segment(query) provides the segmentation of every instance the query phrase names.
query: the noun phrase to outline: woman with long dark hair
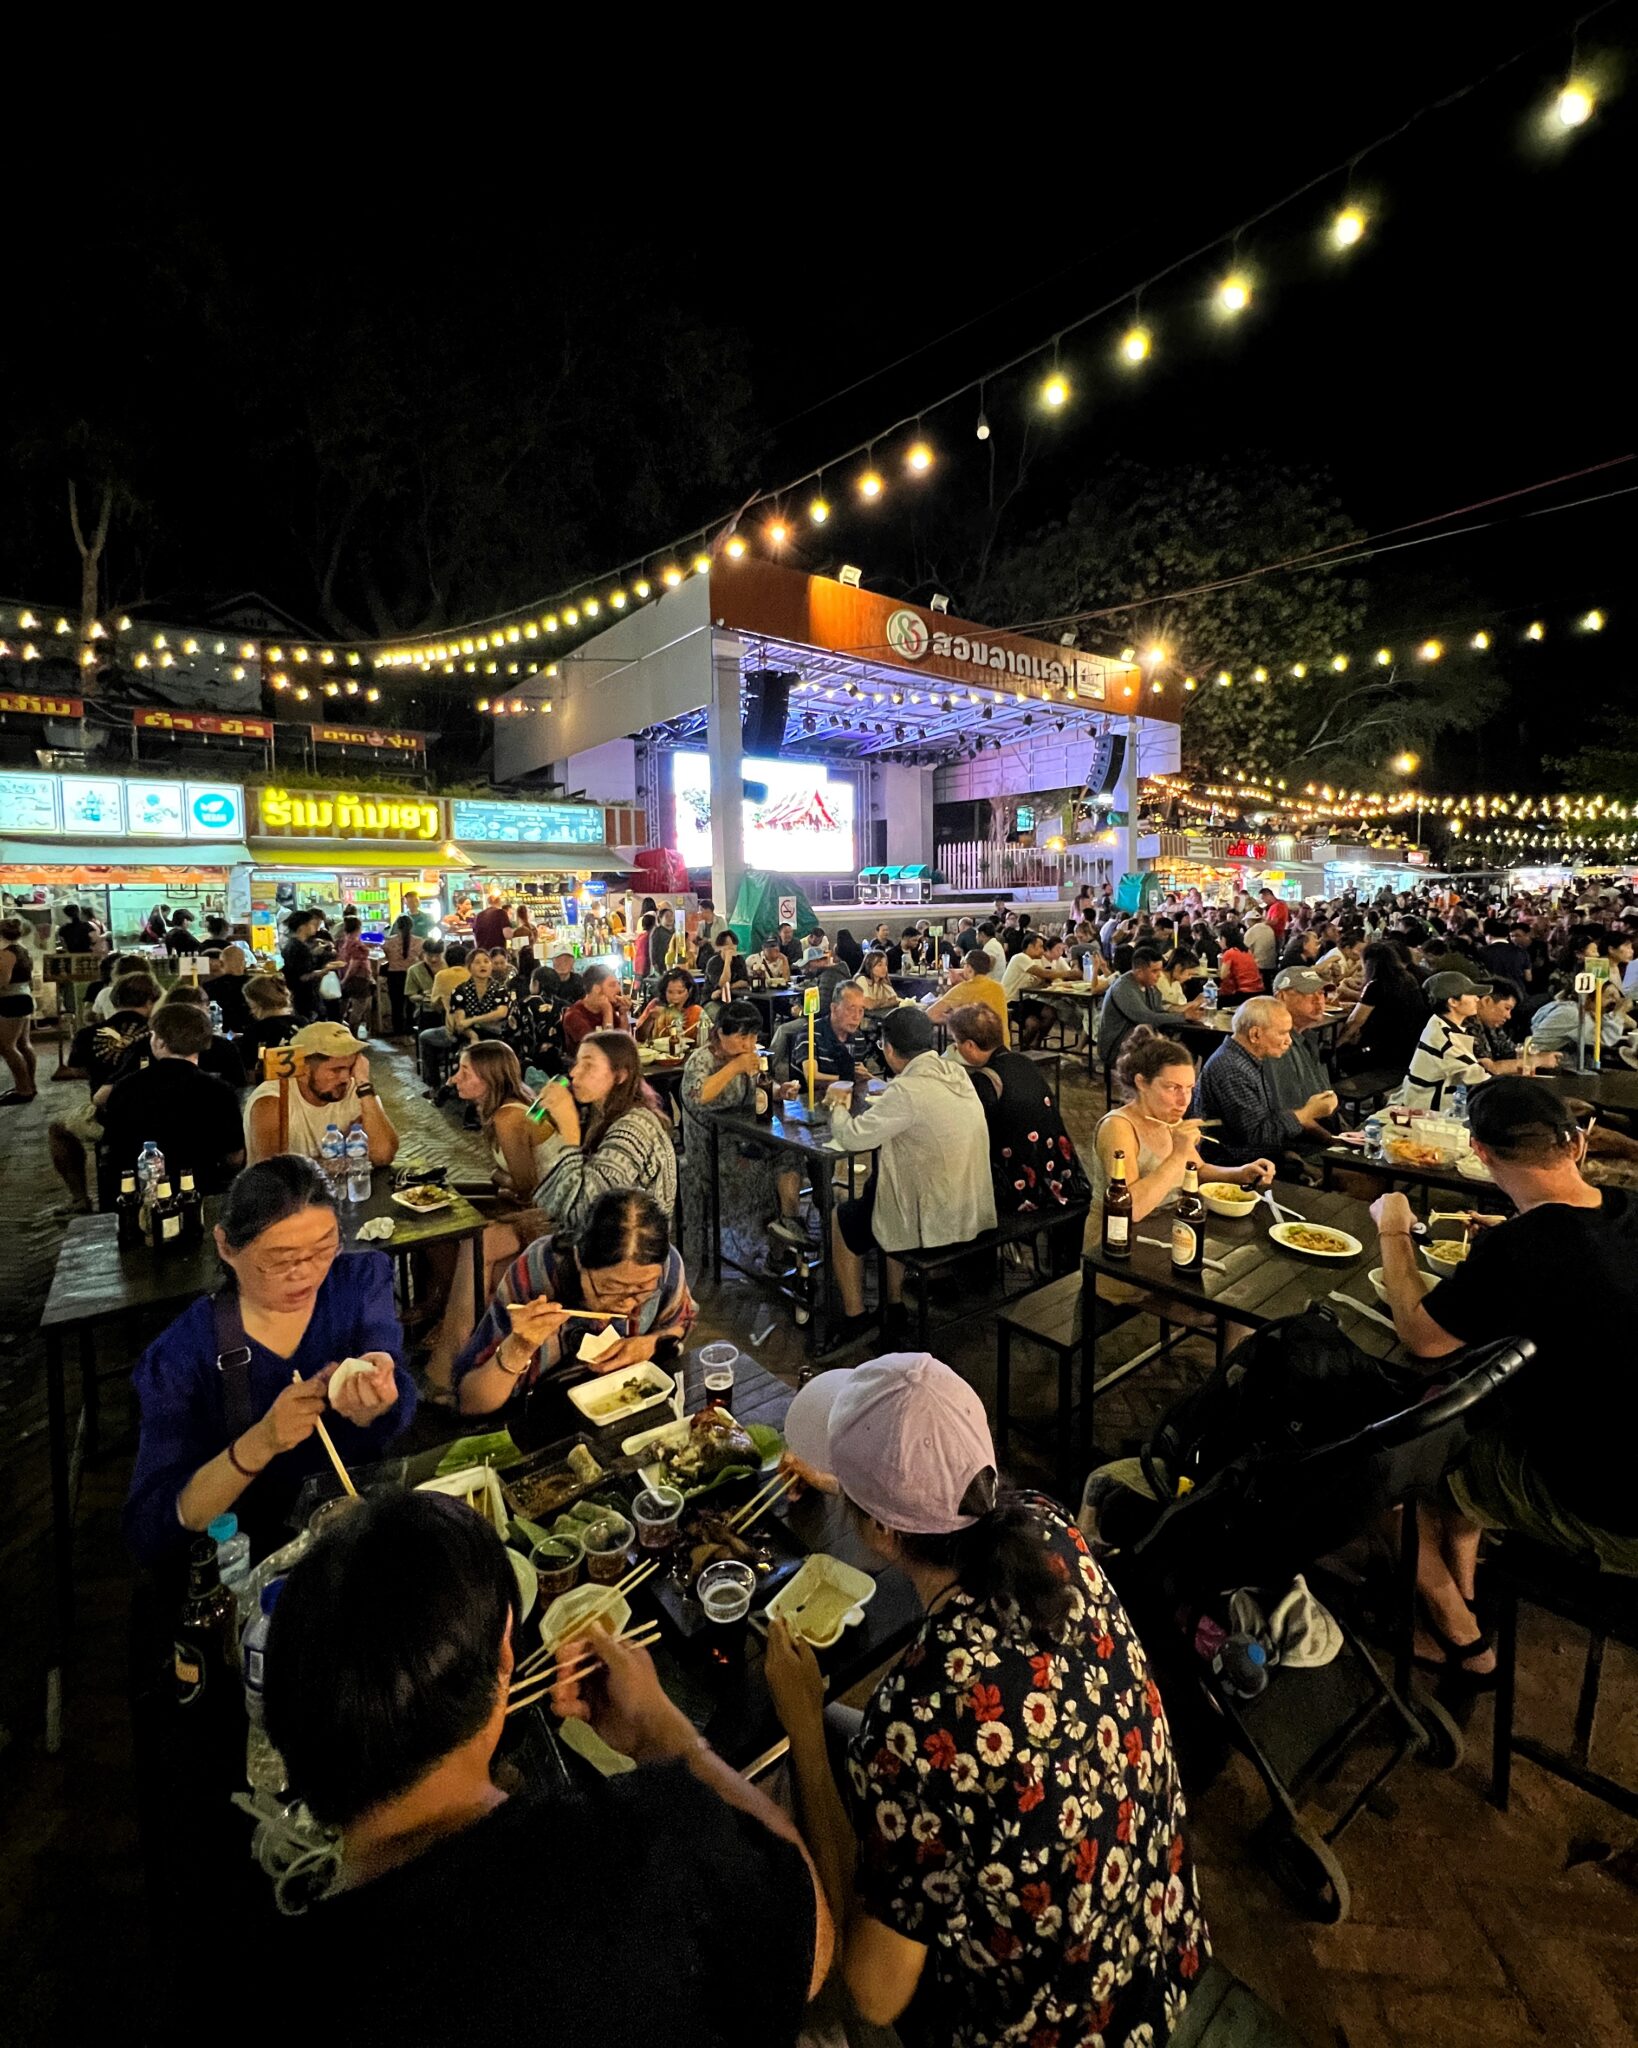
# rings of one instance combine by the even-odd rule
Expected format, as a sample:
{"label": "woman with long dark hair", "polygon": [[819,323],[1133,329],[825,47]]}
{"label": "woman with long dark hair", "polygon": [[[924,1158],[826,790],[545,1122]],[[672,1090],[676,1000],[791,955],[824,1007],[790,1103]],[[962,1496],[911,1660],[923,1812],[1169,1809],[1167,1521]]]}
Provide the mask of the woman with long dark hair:
{"label": "woman with long dark hair", "polygon": [[[179,1552],[218,1515],[233,1509],[256,1543],[276,1540],[301,1483],[310,1473],[330,1470],[315,1428],[325,1418],[338,1452],[349,1467],[378,1459],[415,1414],[415,1389],[401,1362],[404,1343],[393,1300],[391,1261],[381,1252],[341,1253],[334,1187],[313,1160],[286,1154],[265,1159],[239,1175],[227,1193],[214,1234],[225,1282],[216,1295],[199,1298],[142,1354],[133,1370],[141,1417],[139,1448],[124,1515],[125,1538],[139,1558],[152,1564]],[[331,1399],[328,1385],[338,1363],[354,1357],[365,1359],[369,1372],[348,1376]]]}
{"label": "woman with long dark hair", "polygon": [[567,1081],[550,1083],[538,1100],[550,1129],[539,1151],[540,1177],[534,1199],[558,1231],[581,1228],[597,1198],[608,1191],[634,1189],[653,1195],[668,1216],[675,1206],[677,1187],[676,1153],[670,1123],[642,1076],[638,1045],[627,1031],[595,1030],[582,1039]]}
{"label": "woman with long dark hair", "polygon": [[[528,1245],[501,1275],[488,1311],[454,1364],[457,1403],[463,1415],[493,1415],[503,1410],[523,1424],[522,1437],[546,1442],[571,1426],[572,1412],[562,1390],[571,1382],[651,1360],[664,1365],[676,1359],[695,1313],[680,1252],[671,1243],[668,1216],[649,1195],[629,1190],[602,1194],[591,1206],[581,1232],[541,1236]],[[627,1333],[618,1346],[590,1365],[576,1367],[581,1343],[598,1325],[566,1312],[572,1309],[623,1319]]]}
{"label": "woman with long dark hair", "polygon": [[1353,1071],[1368,1066],[1405,1073],[1429,1013],[1426,999],[1397,941],[1386,939],[1367,946],[1363,958],[1364,984],[1359,998],[1338,1032],[1337,1049],[1355,1048],[1345,1062]]}
{"label": "woman with long dark hair", "polygon": [[777,1621],[770,1628],[765,1670],[790,1745],[801,1826],[844,1939],[842,1975],[865,2020],[896,2025],[905,2042],[955,2048],[1025,2038],[1048,2011],[1059,2039],[1167,2040],[1211,1950],[1184,1831],[1183,1798],[1161,1700],[1132,1627],[1076,1527],[1044,1496],[1003,1491],[983,1406],[975,1391],[942,1363],[924,1354],[891,1356],[816,1378],[798,1392],[785,1421],[791,1477],[841,1497],[862,1544],[911,1580],[925,1614],[920,1630],[859,1717],[832,1710],[832,1733],[845,1739],[852,1816],[830,1770],[823,1677],[811,1648]]}

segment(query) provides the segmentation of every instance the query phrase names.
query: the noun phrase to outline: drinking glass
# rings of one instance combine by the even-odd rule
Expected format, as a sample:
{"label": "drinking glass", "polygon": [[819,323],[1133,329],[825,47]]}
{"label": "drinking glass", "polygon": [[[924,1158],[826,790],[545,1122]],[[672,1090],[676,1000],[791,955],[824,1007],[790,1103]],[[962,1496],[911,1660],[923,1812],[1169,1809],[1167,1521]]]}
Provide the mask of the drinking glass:
{"label": "drinking glass", "polygon": [[675,1540],[684,1503],[682,1494],[671,1488],[661,1486],[640,1491],[635,1497],[632,1510],[639,1548],[646,1551],[664,1551]]}
{"label": "drinking glass", "polygon": [[735,1370],[739,1354],[737,1347],[729,1343],[714,1343],[701,1348],[697,1354],[702,1376],[703,1387],[710,1395],[731,1392],[735,1383]]}
{"label": "drinking glass", "polygon": [[707,1617],[714,1624],[727,1627],[746,1618],[756,1582],[756,1573],[748,1563],[734,1559],[722,1559],[707,1565],[700,1573],[695,1586],[695,1593]]}
{"label": "drinking glass", "polygon": [[631,1524],[621,1516],[611,1512],[601,1521],[587,1526],[583,1539],[587,1577],[600,1585],[615,1585],[624,1575],[633,1532]]}

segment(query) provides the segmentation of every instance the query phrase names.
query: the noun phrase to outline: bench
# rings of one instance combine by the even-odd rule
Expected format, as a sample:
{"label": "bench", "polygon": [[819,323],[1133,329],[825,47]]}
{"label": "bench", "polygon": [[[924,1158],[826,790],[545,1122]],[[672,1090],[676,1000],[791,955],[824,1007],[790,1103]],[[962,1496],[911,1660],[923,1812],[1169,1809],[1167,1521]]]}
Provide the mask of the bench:
{"label": "bench", "polygon": [[[917,1344],[925,1350],[930,1331],[930,1280],[955,1268],[976,1270],[1008,1245],[1062,1234],[1063,1244],[1073,1243],[1073,1256],[1078,1258],[1091,1201],[1085,1200],[1049,1212],[1031,1211],[1003,1219],[993,1228],[964,1243],[934,1248],[914,1248],[890,1254],[905,1269],[906,1279],[919,1282],[917,1305]],[[885,1260],[889,1255],[878,1247],[879,1298],[885,1301]]]}

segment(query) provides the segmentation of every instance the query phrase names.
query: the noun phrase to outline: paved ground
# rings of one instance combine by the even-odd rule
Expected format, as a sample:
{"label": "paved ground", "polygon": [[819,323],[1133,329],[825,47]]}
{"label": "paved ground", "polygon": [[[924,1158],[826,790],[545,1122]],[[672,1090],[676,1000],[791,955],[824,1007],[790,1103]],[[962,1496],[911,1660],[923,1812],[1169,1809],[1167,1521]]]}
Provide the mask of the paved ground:
{"label": "paved ground", "polygon": [[[1397,1817],[1362,1816],[1342,1844],[1354,1898],[1350,1922],[1324,1930],[1298,1917],[1247,1847],[1261,1810],[1256,1776],[1236,1761],[1194,1805],[1194,1829],[1218,1951],[1312,2042],[1356,2048],[1506,2048],[1524,2042],[1611,2048],[1638,2040],[1638,1897],[1590,1847],[1632,1843],[1638,1828],[1521,1764],[1510,1815],[1497,1815],[1482,1797],[1490,1710],[1482,1704],[1472,1718],[1470,1760],[1449,1776],[1408,1766],[1393,1780]],[[39,1108],[5,1113],[6,1171],[0,1175],[0,1240],[13,1308],[0,1342],[0,1832],[0,2038],[32,2044],[86,2019],[93,1986],[124,1986],[127,2038],[173,2037],[174,2013],[132,2032],[129,2013],[143,2009],[143,1896],[136,1851],[124,1667],[130,1582],[118,1539],[118,1515],[134,1443],[134,1416],[117,1382],[105,1397],[105,1450],[83,1479],[75,1542],[80,1598],[63,1754],[48,1759],[39,1739],[50,1525],[40,1348],[35,1329],[63,1221],[43,1147],[46,1115],[81,1089],[44,1085]],[[1579,1644],[1567,1631],[1531,1629],[1521,1659],[1521,1721],[1556,1737],[1567,1727],[1580,1670]],[[403,1062],[381,1057],[383,1092],[411,1150],[482,1166],[476,1146],[405,1086]],[[1604,1767],[1638,1783],[1638,1659],[1610,1654],[1599,1743]],[[1139,1430],[1187,1378],[1186,1365],[1162,1380],[1139,1375],[1099,1410],[1101,1438]],[[939,1349],[988,1395],[993,1371],[993,1325],[977,1315],[940,1333]],[[738,1282],[702,1299],[703,1333],[746,1339],[757,1295]],[[782,1323],[759,1350],[767,1366],[794,1376],[803,1359],[796,1333]],[[1084,1142],[1098,1107],[1079,1073],[1067,1084],[1070,1125]],[[1047,1386],[1017,1368],[1019,1403],[1046,1402]],[[111,1337],[107,1369],[129,1360],[131,1332]]]}

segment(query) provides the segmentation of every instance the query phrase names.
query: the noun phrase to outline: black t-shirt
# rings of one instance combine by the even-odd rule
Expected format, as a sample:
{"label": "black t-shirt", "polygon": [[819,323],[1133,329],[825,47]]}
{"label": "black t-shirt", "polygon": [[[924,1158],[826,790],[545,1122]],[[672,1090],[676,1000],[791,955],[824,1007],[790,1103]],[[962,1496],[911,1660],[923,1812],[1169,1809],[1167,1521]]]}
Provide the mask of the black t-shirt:
{"label": "black t-shirt", "polygon": [[161,1059],[115,1084],[102,1116],[106,1145],[117,1170],[134,1164],[144,1142],[151,1139],[162,1149],[172,1179],[185,1167],[192,1169],[201,1192],[220,1191],[233,1175],[226,1162],[245,1148],[243,1125],[237,1098],[227,1085],[183,1059]]}
{"label": "black t-shirt", "polygon": [[96,1020],[82,1027],[76,1034],[70,1049],[70,1064],[84,1071],[93,1094],[135,1068],[136,1060],[126,1063],[131,1047],[139,1045],[145,1052],[149,1033],[149,1017],[140,1010],[121,1009],[111,1012],[105,1020]]}
{"label": "black t-shirt", "polygon": [[1468,1257],[1426,1298],[1427,1311],[1442,1330],[1470,1345],[1517,1334],[1531,1338],[1537,1349],[1505,1395],[1507,1423],[1559,1504],[1596,1527],[1621,1535],[1638,1534],[1638,1490],[1632,1483],[1633,1444],[1638,1438],[1638,1376],[1628,1355],[1627,1335],[1638,1316],[1638,1195],[1607,1187],[1597,1210],[1550,1203],[1479,1234]]}
{"label": "black t-shirt", "polygon": [[507,1972],[493,1976],[498,1958],[508,1955],[518,1967],[509,1997],[526,1987],[534,2023],[522,2031],[558,2048],[617,2048],[651,2042],[669,2048],[710,2048],[753,2041],[763,2048],[795,2043],[814,1960],[815,1908],[809,1871],[795,1847],[727,1804],[681,1765],[649,1767],[567,1795],[522,1794],[398,1868],[318,1905],[292,1927],[289,1965],[268,1972],[262,1988],[275,2003],[287,2002],[288,2036],[309,2025],[311,1986],[355,1983],[345,2029],[348,2044],[458,2042],[483,2031]]}
{"label": "black t-shirt", "polygon": [[1406,1070],[1428,1016],[1428,1008],[1420,993],[1412,991],[1399,982],[1387,983],[1373,979],[1364,986],[1359,1000],[1372,1011],[1361,1032],[1361,1047],[1374,1063],[1389,1069]]}
{"label": "black t-shirt", "polygon": [[280,951],[285,982],[291,994],[296,1015],[309,1018],[315,1014],[318,1000],[318,984],[316,979],[311,979],[318,964],[312,949],[302,938],[288,937]]}
{"label": "black t-shirt", "polygon": [[221,1011],[223,1029],[232,1034],[248,1032],[251,1021],[244,994],[245,976],[219,974],[206,979],[203,984],[204,991],[209,999],[217,1003]]}
{"label": "black t-shirt", "polygon": [[[245,1056],[235,1042],[220,1034],[214,1034],[210,1043],[196,1060],[199,1072],[215,1078],[237,1092],[245,1087],[249,1070]],[[103,1077],[116,1085],[142,1069],[144,1062],[153,1062],[147,1028],[139,1036],[126,1045],[111,1073]]]}

